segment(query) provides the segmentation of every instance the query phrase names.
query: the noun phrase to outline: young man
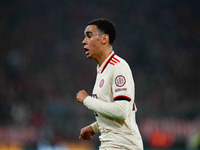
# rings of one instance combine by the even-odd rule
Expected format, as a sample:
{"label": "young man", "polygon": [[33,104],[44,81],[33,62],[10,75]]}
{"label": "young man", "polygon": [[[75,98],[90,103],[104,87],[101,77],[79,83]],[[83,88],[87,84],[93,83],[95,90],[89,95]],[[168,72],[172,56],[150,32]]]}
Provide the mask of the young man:
{"label": "young man", "polygon": [[116,33],[114,24],[110,21],[106,19],[101,18],[90,21],[85,29],[84,33],[85,37],[82,43],[84,45],[85,53],[88,58],[94,59],[97,63],[97,73],[96,82],[94,87],[92,96],[89,96],[85,90],[78,91],[76,98],[78,102],[82,103],[89,109],[95,111],[97,121],[81,129],[80,136],[79,138],[82,138],[86,140],[90,140],[95,133],[101,132],[100,141],[101,141],[100,150],[128,150],[143,150],[143,145],[139,130],[135,120],[136,107],[134,103],[135,91],[134,83],[131,70],[125,60],[121,58],[114,53],[112,45],[116,37]]}

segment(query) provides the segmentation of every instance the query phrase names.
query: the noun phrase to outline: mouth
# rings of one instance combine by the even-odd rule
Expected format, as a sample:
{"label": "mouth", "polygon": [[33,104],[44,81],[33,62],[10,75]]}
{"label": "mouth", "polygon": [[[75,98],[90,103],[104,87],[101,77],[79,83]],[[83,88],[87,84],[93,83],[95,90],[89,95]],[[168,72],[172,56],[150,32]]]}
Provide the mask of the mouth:
{"label": "mouth", "polygon": [[87,52],[84,53],[87,55],[89,54],[89,49],[85,48],[83,49]]}

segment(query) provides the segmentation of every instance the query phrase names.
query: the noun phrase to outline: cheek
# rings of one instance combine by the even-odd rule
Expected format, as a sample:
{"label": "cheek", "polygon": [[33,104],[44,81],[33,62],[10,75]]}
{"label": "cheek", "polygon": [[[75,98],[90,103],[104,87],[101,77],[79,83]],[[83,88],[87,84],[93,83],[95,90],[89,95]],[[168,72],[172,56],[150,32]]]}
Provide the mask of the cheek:
{"label": "cheek", "polygon": [[93,41],[90,41],[90,48],[96,48],[97,47],[97,43],[94,39]]}
{"label": "cheek", "polygon": [[91,41],[91,47],[97,48],[98,46],[99,48],[100,42],[100,40],[99,39],[95,39]]}

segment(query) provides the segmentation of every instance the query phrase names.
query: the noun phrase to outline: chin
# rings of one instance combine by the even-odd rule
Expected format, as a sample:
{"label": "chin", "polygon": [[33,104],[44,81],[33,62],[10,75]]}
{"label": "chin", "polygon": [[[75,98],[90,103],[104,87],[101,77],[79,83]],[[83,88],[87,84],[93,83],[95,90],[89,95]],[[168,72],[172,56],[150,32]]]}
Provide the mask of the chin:
{"label": "chin", "polygon": [[89,55],[87,55],[87,58],[91,59],[91,56]]}
{"label": "chin", "polygon": [[87,58],[91,58],[93,57],[89,54],[88,53]]}

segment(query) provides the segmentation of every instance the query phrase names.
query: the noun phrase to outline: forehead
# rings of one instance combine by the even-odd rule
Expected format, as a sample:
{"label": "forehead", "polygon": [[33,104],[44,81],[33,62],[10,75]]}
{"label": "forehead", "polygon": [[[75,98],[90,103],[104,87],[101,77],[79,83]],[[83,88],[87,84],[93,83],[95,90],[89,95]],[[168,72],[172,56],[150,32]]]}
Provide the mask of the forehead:
{"label": "forehead", "polygon": [[84,34],[93,33],[93,34],[98,33],[98,30],[96,25],[88,25],[85,29]]}

